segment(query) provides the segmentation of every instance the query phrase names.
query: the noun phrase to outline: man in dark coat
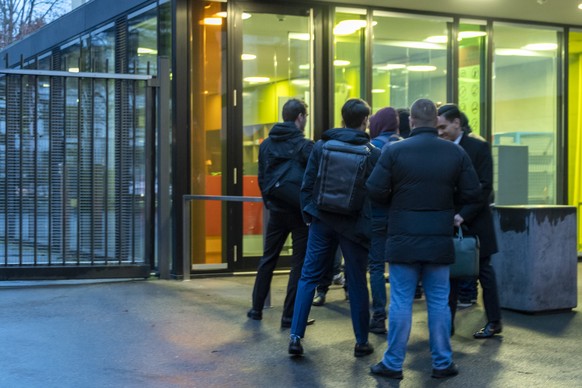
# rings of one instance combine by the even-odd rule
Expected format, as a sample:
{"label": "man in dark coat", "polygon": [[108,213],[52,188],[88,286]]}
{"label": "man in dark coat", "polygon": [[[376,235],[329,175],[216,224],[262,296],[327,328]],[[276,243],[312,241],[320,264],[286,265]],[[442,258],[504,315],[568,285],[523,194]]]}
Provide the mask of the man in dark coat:
{"label": "man in dark coat", "polygon": [[[301,340],[305,334],[307,321],[316,286],[333,258],[338,243],[344,256],[346,281],[349,285],[348,289],[352,323],[356,339],[354,357],[361,357],[373,353],[373,347],[368,343],[369,307],[369,298],[366,277],[370,239],[370,202],[366,199],[361,210],[356,214],[348,215],[319,209],[316,203],[321,178],[318,173],[320,168],[324,144],[330,140],[337,140],[356,145],[364,145],[369,148],[370,154],[366,162],[366,180],[380,154],[380,150],[370,144],[370,138],[365,131],[370,113],[370,106],[362,99],[349,99],[342,108],[342,116],[345,128],[330,129],[324,132],[321,139],[315,144],[307,166],[301,190],[301,201],[305,222],[310,224],[307,250],[301,278],[299,282],[288,350],[291,355],[303,355]],[[345,171],[336,171],[337,174],[345,174]],[[346,177],[346,182],[350,181],[350,177]]]}
{"label": "man in dark coat", "polygon": [[[263,256],[259,264],[252,297],[252,309],[248,311],[247,316],[255,320],[261,320],[265,300],[269,292],[273,273],[285,242],[290,234],[292,235],[292,249],[291,268],[281,322],[282,327],[290,327],[292,319],[298,282],[301,274],[307,242],[308,228],[303,220],[300,208],[293,204],[271,194],[269,190],[276,182],[279,169],[274,167],[283,163],[290,163],[291,168],[299,171],[290,171],[286,174],[302,177],[314,143],[305,137],[303,132],[307,118],[306,104],[302,101],[297,99],[291,99],[284,104],[282,114],[284,122],[275,124],[269,133],[268,138],[263,141],[259,148],[259,160],[258,181],[265,205],[269,211],[269,219],[266,231]],[[307,323],[313,323],[312,319]]]}
{"label": "man in dark coat", "polygon": [[403,378],[402,369],[411,328],[413,300],[417,283],[420,278],[426,295],[430,344],[432,359],[432,377],[439,378],[454,376],[459,372],[453,361],[450,339],[451,316],[448,304],[449,288],[449,265],[454,262],[453,229],[455,211],[454,206],[455,193],[462,201],[471,202],[478,199],[480,192],[479,181],[468,156],[461,147],[438,138],[436,127],[437,119],[437,109],[434,103],[426,98],[414,102],[411,107],[410,123],[412,129],[410,137],[384,148],[381,156],[366,185],[371,198],[379,202],[389,203],[388,232],[385,255],[389,263],[390,285],[389,325],[387,339],[388,347],[382,360],[371,368],[372,373],[395,379]]}
{"label": "man in dark coat", "polygon": [[[488,322],[482,329],[472,335],[476,338],[489,338],[502,331],[500,307],[495,272],[490,263],[491,255],[497,252],[497,245],[492,215],[490,208],[492,201],[493,179],[493,162],[489,144],[483,141],[465,134],[462,129],[462,113],[455,104],[447,104],[440,107],[438,111],[438,122],[437,127],[440,137],[458,144],[467,152],[478,175],[482,189],[480,199],[478,203],[461,206],[456,209],[455,221],[467,228],[467,234],[479,236],[480,246],[479,273],[478,278],[483,290],[483,300]],[[450,305],[453,323],[457,307],[458,291],[458,280],[451,279]]]}

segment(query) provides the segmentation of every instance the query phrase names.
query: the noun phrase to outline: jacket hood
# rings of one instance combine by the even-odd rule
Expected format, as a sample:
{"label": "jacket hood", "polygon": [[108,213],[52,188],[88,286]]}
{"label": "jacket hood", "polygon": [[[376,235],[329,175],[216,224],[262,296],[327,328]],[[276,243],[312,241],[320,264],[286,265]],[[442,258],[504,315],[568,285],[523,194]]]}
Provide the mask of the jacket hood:
{"label": "jacket hood", "polygon": [[367,133],[357,129],[347,128],[335,128],[325,131],[322,135],[322,140],[326,141],[331,139],[338,140],[354,144],[365,144],[370,141],[370,137]]}
{"label": "jacket hood", "polygon": [[286,141],[299,135],[304,137],[303,132],[298,129],[294,122],[288,121],[289,122],[277,123],[271,128],[269,133],[269,137],[273,141]]}

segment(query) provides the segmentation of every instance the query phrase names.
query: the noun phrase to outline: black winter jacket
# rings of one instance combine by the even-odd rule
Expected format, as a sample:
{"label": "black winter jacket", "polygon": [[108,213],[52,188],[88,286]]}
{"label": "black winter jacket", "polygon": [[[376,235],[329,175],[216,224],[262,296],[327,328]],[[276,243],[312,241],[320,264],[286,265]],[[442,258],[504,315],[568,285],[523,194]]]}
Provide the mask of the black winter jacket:
{"label": "black winter jacket", "polygon": [[385,148],[366,185],[371,197],[380,202],[390,203],[386,256],[389,263],[420,263],[449,264],[454,262],[454,250],[452,240],[455,209],[455,192],[458,199],[464,202],[477,202],[481,190],[478,178],[467,154],[461,147],[438,137],[436,128],[414,128],[409,138],[392,144]]}
{"label": "black winter jacket", "polygon": [[465,234],[478,235],[480,242],[480,257],[487,257],[497,252],[498,248],[490,205],[493,201],[493,164],[490,146],[487,142],[469,136],[464,133],[459,144],[466,152],[470,158],[481,183],[481,194],[479,202],[458,207],[457,211],[464,219],[463,225],[469,230]]}
{"label": "black winter jacket", "polygon": [[[355,144],[370,144],[372,153],[368,159],[367,175],[369,175],[377,161],[381,152],[379,149],[371,145],[369,135],[361,130],[348,128],[334,128],[324,132],[321,140],[317,141],[314,146],[307,166],[301,190],[301,203],[303,211],[303,216],[306,223],[311,223],[312,216],[317,218],[331,227],[338,233],[347,238],[369,249],[371,234],[371,210],[369,198],[365,200],[362,210],[359,215],[353,216],[329,212],[318,209],[314,199],[317,198],[319,185],[319,181],[317,177],[322,154],[322,149],[325,141],[333,139]],[[343,172],[338,171],[339,175]]]}
{"label": "black winter jacket", "polygon": [[293,167],[302,170],[297,173],[303,174],[313,146],[313,141],[309,139],[305,139],[304,133],[298,129],[294,122],[284,122],[275,124],[270,131],[268,138],[263,141],[259,148],[258,173],[258,182],[265,206],[271,211],[290,213],[298,211],[297,209],[280,199],[271,196],[265,193],[265,192],[273,183],[278,177],[273,174],[273,169],[269,167],[274,158],[281,157],[279,158],[292,157],[297,163],[293,163]]}

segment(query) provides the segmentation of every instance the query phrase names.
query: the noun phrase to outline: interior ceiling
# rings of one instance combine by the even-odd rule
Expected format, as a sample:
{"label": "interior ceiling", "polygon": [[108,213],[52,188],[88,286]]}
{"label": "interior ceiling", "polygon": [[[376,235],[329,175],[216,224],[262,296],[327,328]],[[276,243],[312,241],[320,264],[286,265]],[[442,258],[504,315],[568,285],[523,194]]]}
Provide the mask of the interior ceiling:
{"label": "interior ceiling", "polygon": [[[447,14],[455,14],[469,17],[522,20],[578,26],[582,29],[582,10],[577,9],[582,0],[437,0],[367,0],[361,2],[368,6],[373,6],[425,11],[435,12]],[[350,4],[353,8],[354,0],[322,0],[329,2]]]}

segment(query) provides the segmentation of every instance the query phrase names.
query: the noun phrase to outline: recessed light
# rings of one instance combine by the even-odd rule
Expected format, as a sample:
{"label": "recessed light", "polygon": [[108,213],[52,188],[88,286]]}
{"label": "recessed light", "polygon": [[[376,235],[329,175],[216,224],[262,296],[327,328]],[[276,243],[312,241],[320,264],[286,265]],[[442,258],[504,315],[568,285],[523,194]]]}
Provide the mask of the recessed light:
{"label": "recessed light", "polygon": [[387,71],[393,70],[402,69],[406,68],[406,65],[402,64],[385,64],[387,65],[378,66],[374,66],[374,69],[379,70],[389,70]]}
{"label": "recessed light", "polygon": [[351,62],[346,60],[341,60],[337,59],[339,60],[334,60],[334,66],[339,66],[337,67],[346,66],[350,65]]}
{"label": "recessed light", "polygon": [[261,83],[265,83],[270,81],[270,78],[268,77],[247,77],[242,80],[244,81],[253,84]]}
{"label": "recessed light", "polygon": [[434,43],[446,43],[448,39],[446,35],[437,35],[435,36],[429,36],[428,38],[424,39],[425,42]]}
{"label": "recessed light", "polygon": [[541,51],[552,51],[557,49],[558,45],[555,43],[535,43],[533,44],[529,44],[522,47],[522,49],[526,50]]}
{"label": "recessed light", "polygon": [[434,71],[438,68],[436,66],[430,65],[410,65],[412,66],[407,66],[407,70],[409,71],[416,72],[427,72]]}

